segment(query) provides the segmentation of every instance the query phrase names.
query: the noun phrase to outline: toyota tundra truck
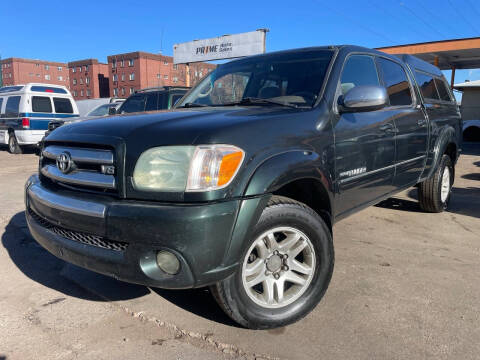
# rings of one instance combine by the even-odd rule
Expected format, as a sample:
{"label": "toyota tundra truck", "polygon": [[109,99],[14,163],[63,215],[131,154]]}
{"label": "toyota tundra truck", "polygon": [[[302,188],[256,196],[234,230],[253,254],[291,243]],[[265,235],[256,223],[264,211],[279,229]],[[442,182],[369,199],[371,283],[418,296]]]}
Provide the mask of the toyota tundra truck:
{"label": "toyota tundra truck", "polygon": [[65,261],[124,281],[169,289],[208,287],[222,309],[235,321],[244,327],[262,329],[283,326],[301,319],[319,303],[329,284],[334,266],[333,225],[341,219],[410,187],[417,186],[420,207],[426,212],[442,212],[448,205],[460,148],[462,122],[458,106],[440,69],[407,54],[395,56],[356,46],[327,46],[277,52],[248,57],[220,65],[184,96],[174,110],[143,114],[127,114],[62,126],[46,137],[39,159],[39,173],[30,177],[25,186],[26,217],[31,234],[44,248]]}

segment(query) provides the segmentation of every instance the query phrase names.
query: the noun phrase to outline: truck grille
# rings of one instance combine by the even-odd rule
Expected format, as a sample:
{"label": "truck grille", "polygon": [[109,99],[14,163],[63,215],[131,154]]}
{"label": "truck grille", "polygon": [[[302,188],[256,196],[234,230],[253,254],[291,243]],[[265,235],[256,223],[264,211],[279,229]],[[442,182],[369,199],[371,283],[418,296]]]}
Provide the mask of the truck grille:
{"label": "truck grille", "polygon": [[48,145],[43,149],[41,158],[40,169],[40,173],[47,178],[56,183],[76,188],[80,188],[105,192],[115,192],[117,188],[115,162],[113,150],[76,147],[53,145]]}
{"label": "truck grille", "polygon": [[38,224],[60,236],[67,239],[89,245],[111,250],[118,251],[125,251],[129,245],[127,243],[115,241],[108,240],[100,236],[86,233],[69,230],[58,226],[39,216],[32,210],[28,207],[28,211],[30,215]]}

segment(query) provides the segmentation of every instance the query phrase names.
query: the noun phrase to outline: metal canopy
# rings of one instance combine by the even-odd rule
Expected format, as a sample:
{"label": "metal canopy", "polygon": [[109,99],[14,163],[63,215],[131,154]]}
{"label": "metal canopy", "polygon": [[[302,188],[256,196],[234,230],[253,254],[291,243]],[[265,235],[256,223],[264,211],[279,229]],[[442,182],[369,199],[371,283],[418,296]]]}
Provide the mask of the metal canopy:
{"label": "metal canopy", "polygon": [[420,58],[438,67],[442,70],[465,69],[480,68],[480,36],[473,38],[456,39],[421,43],[410,44],[387,47],[377,48],[377,50],[392,54],[410,54]]}

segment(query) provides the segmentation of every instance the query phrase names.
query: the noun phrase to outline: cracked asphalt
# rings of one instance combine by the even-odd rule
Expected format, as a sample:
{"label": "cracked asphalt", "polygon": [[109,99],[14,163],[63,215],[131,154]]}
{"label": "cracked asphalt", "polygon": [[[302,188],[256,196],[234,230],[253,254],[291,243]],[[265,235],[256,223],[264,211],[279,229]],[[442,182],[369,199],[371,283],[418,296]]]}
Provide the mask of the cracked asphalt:
{"label": "cracked asphalt", "polygon": [[307,318],[289,327],[267,331],[255,331],[239,328],[223,314],[206,289],[175,291],[149,288],[120,282],[66,263],[45,251],[30,237],[25,227],[23,199],[23,186],[29,175],[37,170],[37,158],[34,154],[12,155],[0,148],[0,218],[2,233],[0,253],[0,360],[59,359],[265,359],[478,359],[480,351],[480,212],[480,144],[468,144],[456,168],[456,177],[449,211],[441,214],[422,213],[416,201],[416,189],[411,189],[342,221],[334,227],[336,262],[332,282],[322,302]]}

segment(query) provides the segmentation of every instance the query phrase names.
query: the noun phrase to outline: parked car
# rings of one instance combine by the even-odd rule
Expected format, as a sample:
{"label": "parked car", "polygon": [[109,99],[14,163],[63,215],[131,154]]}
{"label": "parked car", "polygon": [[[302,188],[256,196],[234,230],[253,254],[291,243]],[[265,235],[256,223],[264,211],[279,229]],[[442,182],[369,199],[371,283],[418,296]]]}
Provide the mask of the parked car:
{"label": "parked car", "polygon": [[8,144],[9,153],[16,154],[22,153],[23,147],[28,146],[37,145],[43,137],[48,127],[48,123],[53,119],[73,117],[78,116],[78,111],[74,101],[69,91],[64,86],[36,83],[30,83],[22,85],[8,86],[0,88],[0,143]]}
{"label": "parked car", "polygon": [[457,90],[462,91],[461,108],[463,123],[463,140],[466,141],[480,142],[480,106],[478,105],[480,102],[480,80],[468,81],[463,83],[455,84],[454,87]]}
{"label": "parked car", "polygon": [[181,99],[188,90],[186,87],[178,87],[166,86],[164,87],[147,88],[137,91],[129,97],[127,99],[115,112],[111,110],[110,114],[118,114],[153,111],[169,109],[173,107],[177,101]]}
{"label": "parked car", "polygon": [[125,99],[114,97],[109,97],[105,98],[99,98],[79,100],[76,101],[79,111],[79,116],[82,117],[87,116],[87,114],[91,112],[94,109],[101,105],[115,103],[121,103],[126,100]]}
{"label": "parked car", "polygon": [[34,238],[53,254],[69,262],[125,281],[171,289],[209,286],[217,302],[233,320],[245,327],[259,329],[283,326],[301,319],[317,305],[327,290],[334,267],[332,228],[337,221],[412,186],[418,186],[419,205],[425,212],[442,212],[449,202],[461,140],[461,117],[445,78],[439,69],[417,58],[406,55],[398,57],[356,46],[331,46],[284,51],[249,57],[220,65],[184,96],[174,111],[126,115],[78,123],[57,129],[46,139],[39,166],[40,173],[31,177],[26,184],[26,215],[29,228]]}

